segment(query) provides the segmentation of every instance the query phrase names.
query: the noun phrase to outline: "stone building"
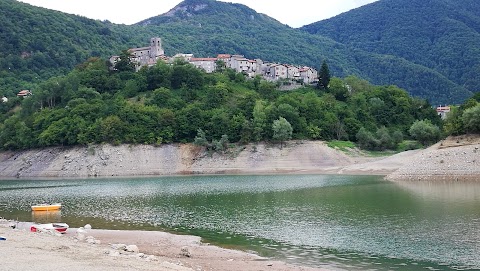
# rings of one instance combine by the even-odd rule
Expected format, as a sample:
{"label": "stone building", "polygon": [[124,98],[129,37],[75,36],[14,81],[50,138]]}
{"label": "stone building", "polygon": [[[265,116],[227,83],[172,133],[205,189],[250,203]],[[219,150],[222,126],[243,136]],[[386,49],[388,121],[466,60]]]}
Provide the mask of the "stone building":
{"label": "stone building", "polygon": [[[152,66],[156,64],[158,60],[164,58],[164,50],[162,44],[161,38],[155,37],[150,39],[150,46],[147,47],[133,48],[128,49],[128,51],[131,55],[131,62],[135,64],[136,71],[140,70],[141,67],[146,66]],[[120,56],[112,56],[109,61],[114,65],[118,60]]]}

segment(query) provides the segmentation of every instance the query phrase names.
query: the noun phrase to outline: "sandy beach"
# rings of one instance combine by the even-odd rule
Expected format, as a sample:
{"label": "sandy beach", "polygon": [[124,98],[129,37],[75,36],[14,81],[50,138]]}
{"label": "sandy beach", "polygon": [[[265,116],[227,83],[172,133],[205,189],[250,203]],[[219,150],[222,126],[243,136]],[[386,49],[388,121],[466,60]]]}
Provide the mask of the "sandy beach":
{"label": "sandy beach", "polygon": [[[200,242],[200,237],[184,235],[177,235],[155,231],[124,231],[91,229],[87,230],[79,230],[71,227],[65,234],[53,232],[29,232],[30,223],[19,223],[0,219],[0,235],[7,240],[0,240],[0,254],[4,260],[1,266],[1,270],[26,270],[67,270],[72,271],[99,270],[155,270],[159,271],[174,270],[182,271],[191,270],[277,270],[310,271],[323,269],[295,266],[283,262],[266,259],[250,253],[222,248]],[[17,225],[15,229],[10,226]]]}

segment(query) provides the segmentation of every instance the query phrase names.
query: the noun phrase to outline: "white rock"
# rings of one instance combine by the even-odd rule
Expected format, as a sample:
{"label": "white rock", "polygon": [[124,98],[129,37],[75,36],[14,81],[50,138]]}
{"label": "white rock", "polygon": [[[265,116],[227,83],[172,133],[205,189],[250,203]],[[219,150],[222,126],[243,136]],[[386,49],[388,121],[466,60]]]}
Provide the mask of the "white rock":
{"label": "white rock", "polygon": [[87,237],[86,238],[86,242],[90,244],[96,244],[96,240],[93,236],[89,236]]}
{"label": "white rock", "polygon": [[147,256],[145,260],[148,261],[158,261],[158,260],[154,255],[150,255],[148,256]]}
{"label": "white rock", "polygon": [[90,224],[86,224],[84,227],[84,229],[88,230],[92,229],[92,226]]}
{"label": "white rock", "polygon": [[110,247],[115,250],[124,250],[126,249],[126,245],[124,244],[111,244],[111,246]]}
{"label": "white rock", "polygon": [[85,240],[85,235],[81,233],[77,233],[76,238],[77,240],[81,241]]}
{"label": "white rock", "polygon": [[109,256],[116,257],[120,256],[120,253],[117,251],[110,251]]}
{"label": "white rock", "polygon": [[139,253],[139,248],[135,245],[129,245],[125,247],[125,251],[129,252],[138,253]]}
{"label": "white rock", "polygon": [[83,234],[87,232],[85,231],[84,227],[81,227],[77,229],[76,231],[77,235],[79,233]]}

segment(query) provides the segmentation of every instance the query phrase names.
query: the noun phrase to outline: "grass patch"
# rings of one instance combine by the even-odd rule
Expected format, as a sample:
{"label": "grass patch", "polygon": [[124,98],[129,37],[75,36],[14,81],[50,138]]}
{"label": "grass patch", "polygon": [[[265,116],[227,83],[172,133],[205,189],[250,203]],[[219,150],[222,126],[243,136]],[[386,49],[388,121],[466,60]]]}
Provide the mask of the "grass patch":
{"label": "grass patch", "polygon": [[328,147],[341,150],[342,151],[347,152],[351,150],[352,149],[356,148],[356,144],[350,141],[346,141],[332,140],[334,141],[329,141],[327,144]]}
{"label": "grass patch", "polygon": [[417,141],[409,140],[405,140],[398,144],[397,149],[398,152],[406,151],[411,150],[420,149],[424,147]]}

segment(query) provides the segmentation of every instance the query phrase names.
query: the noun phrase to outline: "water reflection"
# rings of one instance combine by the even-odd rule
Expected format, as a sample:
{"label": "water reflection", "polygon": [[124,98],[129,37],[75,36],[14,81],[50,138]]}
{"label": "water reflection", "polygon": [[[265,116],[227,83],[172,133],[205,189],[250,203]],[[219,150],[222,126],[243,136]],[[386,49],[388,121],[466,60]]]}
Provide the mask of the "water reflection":
{"label": "water reflection", "polygon": [[[394,183],[383,181],[381,177],[351,176],[286,175],[282,176],[221,176],[169,177],[142,179],[80,180],[76,181],[0,183],[0,188],[10,188],[0,193],[0,216],[43,222],[49,220],[68,223],[72,226],[81,226],[88,223],[97,228],[163,230],[200,235],[205,241],[225,246],[254,251],[264,256],[273,257],[299,264],[346,270],[417,270],[434,269],[443,270],[480,270],[480,183]],[[29,211],[31,203],[40,199],[50,202],[63,202],[62,214],[34,214]]]}
{"label": "water reflection", "polygon": [[480,193],[480,183],[447,181],[448,182],[441,181],[437,182],[424,181],[420,182],[400,182],[395,184],[402,187],[420,197],[425,198],[444,201],[457,202],[474,202],[478,200]]}
{"label": "water reflection", "polygon": [[55,211],[33,211],[31,212],[32,218],[32,222],[39,223],[45,223],[62,222],[62,218],[60,209]]}

